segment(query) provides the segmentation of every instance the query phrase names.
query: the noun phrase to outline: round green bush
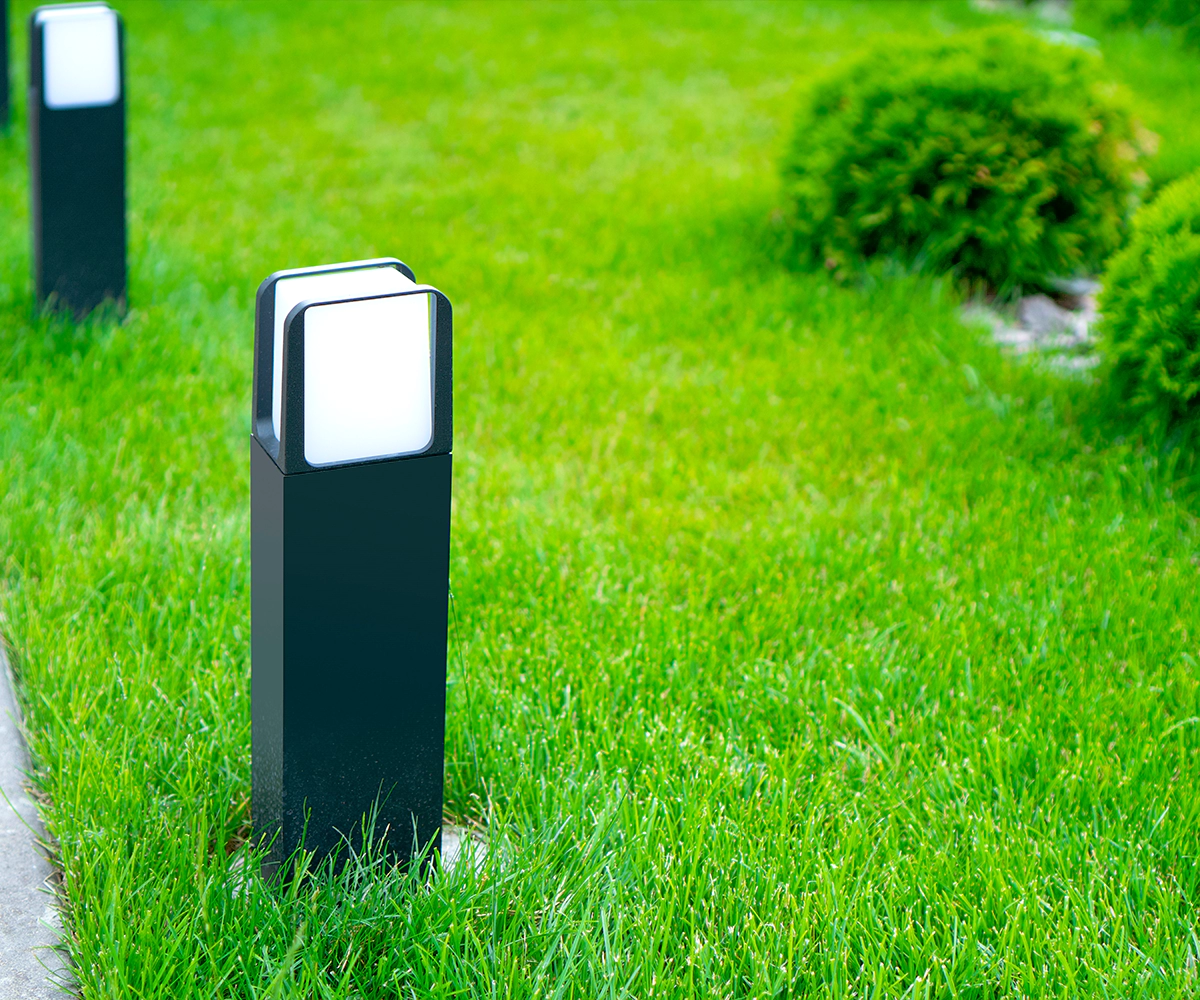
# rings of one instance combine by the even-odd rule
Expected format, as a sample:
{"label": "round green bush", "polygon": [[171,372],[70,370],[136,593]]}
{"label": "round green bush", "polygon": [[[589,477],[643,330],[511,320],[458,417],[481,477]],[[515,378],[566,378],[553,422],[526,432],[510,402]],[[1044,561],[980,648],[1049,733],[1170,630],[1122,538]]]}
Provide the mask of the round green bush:
{"label": "round green bush", "polygon": [[877,254],[891,255],[1001,290],[1095,269],[1120,242],[1139,172],[1134,122],[1121,93],[1100,75],[1098,55],[1042,40],[1016,27],[1001,27],[928,40],[889,36],[815,86],[810,104],[801,112],[783,170],[791,207],[796,251],[810,262],[837,270]]}
{"label": "round green bush", "polygon": [[1130,242],[1108,265],[1098,306],[1102,317],[1099,331],[1109,379],[1120,400],[1149,421],[1165,429],[1193,420],[1200,409],[1200,175],[1191,175],[1164,188],[1155,200],[1135,216]]}
{"label": "round green bush", "polygon": [[1115,27],[1131,25],[1142,29],[1153,26],[1179,30],[1184,44],[1193,47],[1200,47],[1200,5],[1194,0],[1074,0],[1074,16],[1097,21],[1106,26]]}

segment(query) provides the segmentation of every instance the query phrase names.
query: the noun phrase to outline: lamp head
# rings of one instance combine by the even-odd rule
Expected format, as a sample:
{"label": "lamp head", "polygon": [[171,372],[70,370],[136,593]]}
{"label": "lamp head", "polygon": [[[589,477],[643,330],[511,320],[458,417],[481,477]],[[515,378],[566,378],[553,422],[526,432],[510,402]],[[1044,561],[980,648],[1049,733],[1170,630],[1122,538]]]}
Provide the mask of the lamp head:
{"label": "lamp head", "polygon": [[254,435],[285,473],[304,472],[331,466],[450,451],[451,424],[450,391],[451,307],[444,295],[430,287],[416,284],[409,269],[393,258],[278,272],[262,283],[257,296]]}
{"label": "lamp head", "polygon": [[44,6],[36,9],[32,15],[34,26],[41,32],[40,77],[42,99],[47,109],[58,110],[110,106],[121,98],[120,20],[118,13],[103,3],[80,3]]}

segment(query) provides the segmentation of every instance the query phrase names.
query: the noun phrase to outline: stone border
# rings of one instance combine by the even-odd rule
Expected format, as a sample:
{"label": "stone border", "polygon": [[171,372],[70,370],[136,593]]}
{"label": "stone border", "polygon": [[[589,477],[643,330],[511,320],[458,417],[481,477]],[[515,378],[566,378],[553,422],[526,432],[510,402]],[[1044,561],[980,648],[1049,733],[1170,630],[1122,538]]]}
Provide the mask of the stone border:
{"label": "stone border", "polygon": [[29,763],[8,660],[0,645],[0,791],[4,792],[0,800],[0,996],[33,1000],[64,1000],[73,981],[67,959],[60,947],[62,924],[53,885],[54,870],[41,846],[45,836],[36,804],[25,786]]}

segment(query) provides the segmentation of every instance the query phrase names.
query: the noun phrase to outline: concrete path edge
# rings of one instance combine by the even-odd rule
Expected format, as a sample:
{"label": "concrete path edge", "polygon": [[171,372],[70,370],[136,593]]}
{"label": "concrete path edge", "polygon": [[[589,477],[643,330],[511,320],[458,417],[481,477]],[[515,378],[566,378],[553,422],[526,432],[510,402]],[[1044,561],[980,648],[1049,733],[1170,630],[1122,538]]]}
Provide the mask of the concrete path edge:
{"label": "concrete path edge", "polygon": [[72,985],[69,966],[60,945],[62,925],[52,881],[53,869],[39,844],[44,840],[44,831],[36,804],[25,787],[29,763],[10,665],[0,645],[0,790],[4,791],[0,801],[0,1000],[64,1000]]}

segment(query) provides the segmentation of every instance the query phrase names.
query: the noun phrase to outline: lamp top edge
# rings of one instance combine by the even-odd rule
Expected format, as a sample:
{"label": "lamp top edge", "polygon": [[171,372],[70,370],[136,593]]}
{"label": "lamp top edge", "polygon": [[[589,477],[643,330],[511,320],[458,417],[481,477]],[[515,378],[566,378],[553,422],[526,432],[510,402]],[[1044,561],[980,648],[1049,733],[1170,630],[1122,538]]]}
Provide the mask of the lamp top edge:
{"label": "lamp top edge", "polygon": [[298,268],[280,269],[271,273],[261,282],[258,291],[260,295],[281,279],[347,271],[363,270],[388,266],[394,267],[404,273],[412,274],[411,269],[402,261],[394,257],[383,257]]}
{"label": "lamp top edge", "polygon": [[119,12],[106,3],[89,0],[89,2],[43,5],[34,9],[32,16],[35,23],[43,24],[50,20],[56,20],[69,16],[73,16],[81,14],[99,13],[110,14],[120,19]]}
{"label": "lamp top edge", "polygon": [[322,298],[304,299],[292,307],[285,318],[285,327],[299,313],[310,308],[345,304],[364,301],[405,297],[420,294],[431,294],[440,295],[445,298],[444,293],[433,286],[417,284],[414,288],[400,291],[392,291],[326,299]]}

